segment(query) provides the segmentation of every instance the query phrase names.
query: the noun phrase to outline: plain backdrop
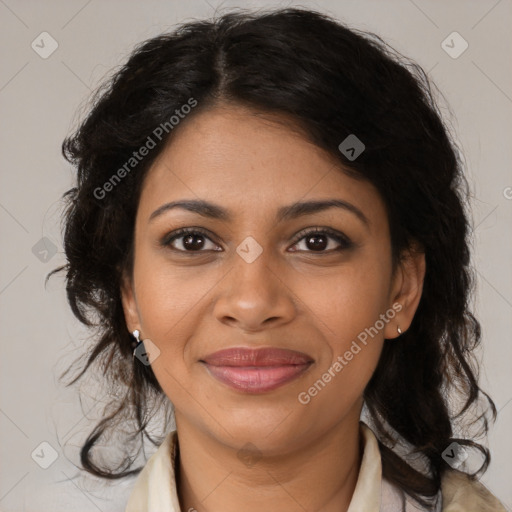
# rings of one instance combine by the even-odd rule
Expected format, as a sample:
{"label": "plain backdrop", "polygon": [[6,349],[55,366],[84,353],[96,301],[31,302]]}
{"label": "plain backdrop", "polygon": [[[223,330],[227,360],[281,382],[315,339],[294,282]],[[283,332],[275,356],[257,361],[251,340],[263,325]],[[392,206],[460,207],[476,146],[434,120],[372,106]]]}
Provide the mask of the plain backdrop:
{"label": "plain backdrop", "polygon": [[[0,510],[8,512],[123,511],[134,479],[107,486],[93,479],[82,477],[77,469],[79,444],[96,423],[92,409],[103,392],[90,382],[81,386],[82,402],[78,397],[78,388],[65,388],[55,376],[79,355],[88,334],[72,316],[67,304],[62,276],[53,278],[45,289],[43,280],[48,272],[64,262],[60,222],[60,196],[73,185],[74,172],[61,156],[61,142],[74,127],[92,91],[112,68],[123,63],[135,44],[194,18],[203,18],[236,7],[305,6],[330,14],[352,27],[375,32],[402,53],[418,62],[442,91],[454,116],[444,108],[464,154],[467,174],[473,195],[474,259],[479,283],[474,308],[483,328],[481,385],[494,399],[500,414],[488,437],[493,462],[481,481],[512,511],[512,438],[512,345],[511,341],[512,317],[512,198],[511,145],[512,105],[511,37],[512,4],[510,0],[451,1],[403,0],[381,1],[361,0],[286,2],[194,0],[183,1],[60,0],[42,1],[0,0],[0,104],[1,108],[0,147],[1,162],[0,205],[1,258],[0,263],[0,334],[2,346],[0,362]],[[453,39],[451,56],[442,43]],[[467,44],[467,50],[453,58]]]}

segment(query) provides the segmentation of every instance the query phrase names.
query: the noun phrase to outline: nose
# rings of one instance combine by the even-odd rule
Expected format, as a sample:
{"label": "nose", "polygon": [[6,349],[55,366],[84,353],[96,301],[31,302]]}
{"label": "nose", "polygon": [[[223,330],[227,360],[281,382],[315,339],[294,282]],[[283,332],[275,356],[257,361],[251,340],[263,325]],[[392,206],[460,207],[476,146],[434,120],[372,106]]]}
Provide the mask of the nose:
{"label": "nose", "polygon": [[214,313],[218,321],[247,332],[257,332],[270,327],[278,327],[291,321],[296,313],[296,300],[290,287],[285,281],[285,274],[275,266],[271,264],[264,251],[257,259],[249,263],[242,258],[236,255],[234,264],[220,285],[214,309]]}

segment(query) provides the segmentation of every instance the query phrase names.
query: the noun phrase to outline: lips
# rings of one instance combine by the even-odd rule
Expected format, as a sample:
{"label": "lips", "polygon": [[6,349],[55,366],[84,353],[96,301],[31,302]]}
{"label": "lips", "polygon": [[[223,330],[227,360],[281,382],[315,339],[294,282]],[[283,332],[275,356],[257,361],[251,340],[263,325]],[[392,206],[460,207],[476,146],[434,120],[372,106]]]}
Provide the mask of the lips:
{"label": "lips", "polygon": [[203,359],[206,363],[215,366],[234,366],[238,367],[259,366],[278,366],[304,364],[314,361],[311,357],[301,352],[291,350],[274,348],[248,349],[240,347],[222,350],[214,353],[208,356]]}
{"label": "lips", "polygon": [[298,377],[308,369],[314,361],[310,356],[301,352],[291,350],[274,348],[250,349],[239,347],[219,351],[209,355],[201,360],[205,365],[210,375],[232,388],[246,392],[259,393],[273,390]]}

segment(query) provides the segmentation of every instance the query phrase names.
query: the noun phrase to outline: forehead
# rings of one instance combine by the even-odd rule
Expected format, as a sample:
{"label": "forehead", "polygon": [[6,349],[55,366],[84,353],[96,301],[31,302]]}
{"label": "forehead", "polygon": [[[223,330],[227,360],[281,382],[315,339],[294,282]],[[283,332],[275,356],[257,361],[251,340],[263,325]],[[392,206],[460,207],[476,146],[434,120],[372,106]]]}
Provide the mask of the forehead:
{"label": "forehead", "polygon": [[325,151],[311,143],[297,130],[283,123],[281,119],[243,108],[228,106],[197,113],[180,126],[148,172],[142,192],[139,208],[143,216],[149,216],[154,209],[167,202],[183,198],[212,200],[244,215],[255,215],[256,211],[274,213],[277,207],[300,200],[336,198],[349,201],[375,220],[381,219],[386,210],[377,190],[367,181],[354,179],[343,172],[341,164]]}

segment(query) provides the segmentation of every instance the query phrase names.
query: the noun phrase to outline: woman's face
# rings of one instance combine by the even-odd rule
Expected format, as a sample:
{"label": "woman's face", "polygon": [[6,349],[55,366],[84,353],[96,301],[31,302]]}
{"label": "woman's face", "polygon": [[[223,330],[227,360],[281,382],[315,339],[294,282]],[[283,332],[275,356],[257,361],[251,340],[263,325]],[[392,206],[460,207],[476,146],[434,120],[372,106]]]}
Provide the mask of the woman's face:
{"label": "woman's face", "polygon": [[[398,327],[407,330],[422,292],[421,259],[393,274],[389,227],[383,200],[371,184],[348,177],[333,159],[290,129],[241,108],[231,106],[207,111],[185,121],[149,171],[142,190],[136,219],[133,279],[123,285],[123,303],[129,330],[140,329],[142,339],[150,339],[160,352],[151,364],[159,383],[174,406],[177,423],[213,436],[223,443],[238,448],[250,440],[261,450],[277,454],[305,445],[344,420],[358,421],[365,387],[375,369],[384,342],[393,343]],[[215,360],[207,357],[218,351],[236,347],[252,349],[268,347],[301,352],[304,358],[267,360],[262,366],[236,367],[241,359]],[[195,212],[179,207],[161,209],[167,203],[186,200],[210,202],[214,207]],[[296,203],[339,201],[340,207],[289,208]],[[181,228],[201,229],[203,233],[171,239],[173,232]],[[245,364],[257,362],[244,355]],[[320,234],[308,236],[316,227]]]}

